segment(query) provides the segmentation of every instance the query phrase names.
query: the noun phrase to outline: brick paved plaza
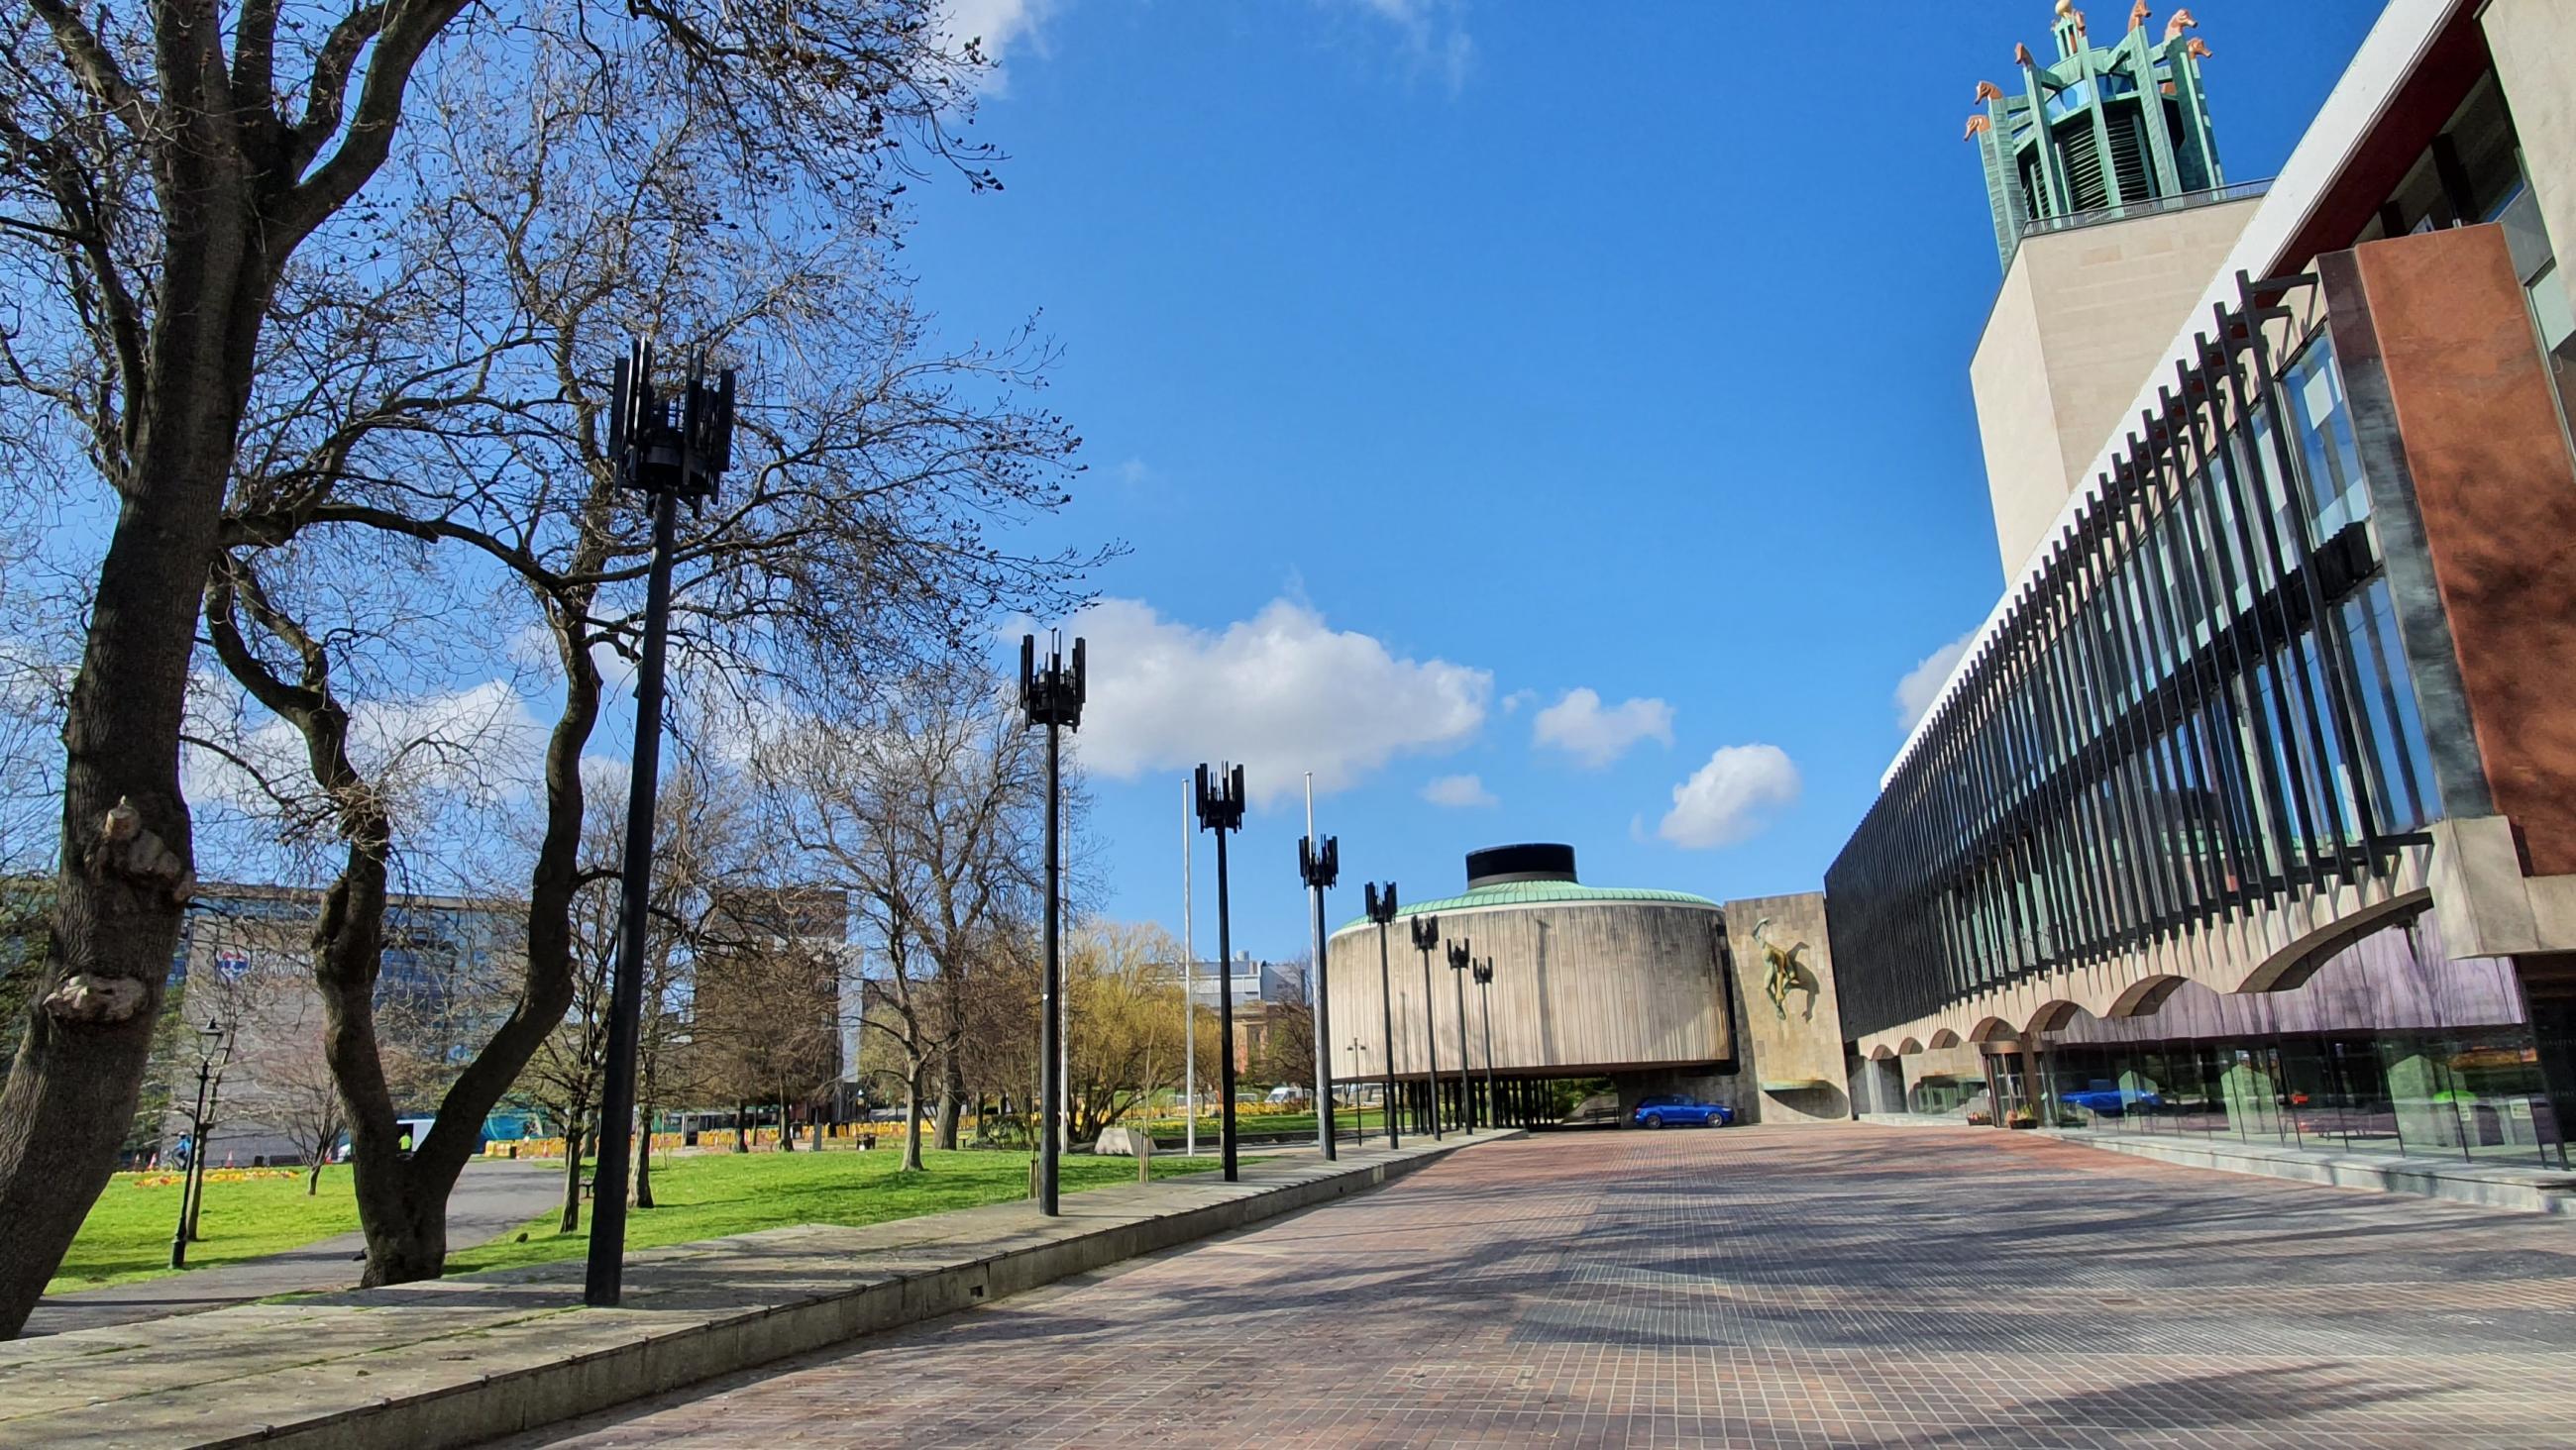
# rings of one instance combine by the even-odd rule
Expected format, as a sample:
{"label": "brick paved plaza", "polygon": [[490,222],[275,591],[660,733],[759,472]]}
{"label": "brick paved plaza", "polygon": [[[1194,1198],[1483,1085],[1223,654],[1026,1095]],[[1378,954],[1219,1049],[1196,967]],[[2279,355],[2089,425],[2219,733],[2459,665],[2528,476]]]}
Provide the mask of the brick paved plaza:
{"label": "brick paved plaza", "polygon": [[1476,1148],[1371,1195],[1058,1287],[511,1442],[606,1446],[1730,1444],[1800,1446],[2534,1446],[2576,1444],[2576,1223],[2165,1166],[2020,1134],[1857,1127],[1551,1135]]}

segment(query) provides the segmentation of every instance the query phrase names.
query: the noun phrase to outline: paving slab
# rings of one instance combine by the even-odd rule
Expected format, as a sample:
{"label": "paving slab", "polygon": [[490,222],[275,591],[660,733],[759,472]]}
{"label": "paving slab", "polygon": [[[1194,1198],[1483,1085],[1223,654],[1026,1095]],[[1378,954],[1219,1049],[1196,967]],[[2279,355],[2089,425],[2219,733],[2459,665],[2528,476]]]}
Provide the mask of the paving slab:
{"label": "paving slab", "polygon": [[1245,1164],[1239,1184],[1202,1174],[1070,1193],[1053,1220],[1018,1202],[855,1228],[805,1225],[632,1254],[619,1309],[581,1307],[582,1264],[574,1260],[410,1285],[325,1295],[0,1343],[0,1445],[175,1447],[237,1446],[447,1447],[512,1432],[867,1334],[979,1306],[1071,1275],[1375,1187],[1458,1150],[1519,1136],[1491,1132],[1396,1150],[1343,1148],[1339,1163],[1293,1154]]}
{"label": "paving slab", "polygon": [[2560,1221],[2490,1208],[2209,1172],[1993,1130],[1815,1126],[1538,1136],[1463,1153],[1327,1212],[1280,1218],[1013,1298],[507,1440],[493,1450],[711,1450],[715,1447],[1449,1446],[2066,1447],[2251,1450],[2568,1446],[2576,1373],[2576,1244]]}

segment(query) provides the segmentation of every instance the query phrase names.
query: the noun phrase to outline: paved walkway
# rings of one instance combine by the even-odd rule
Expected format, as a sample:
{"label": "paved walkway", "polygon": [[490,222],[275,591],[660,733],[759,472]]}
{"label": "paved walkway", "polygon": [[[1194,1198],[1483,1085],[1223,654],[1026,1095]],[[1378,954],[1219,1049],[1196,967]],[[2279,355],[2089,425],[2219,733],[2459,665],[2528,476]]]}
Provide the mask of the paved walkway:
{"label": "paved walkway", "polygon": [[[364,1235],[353,1231],[286,1253],[142,1281],[47,1297],[33,1310],[21,1336],[62,1333],[196,1313],[288,1293],[333,1291],[353,1287],[360,1274]],[[479,1245],[561,1204],[562,1165],[478,1159],[469,1162],[449,1200],[448,1228],[450,1249]],[[209,1207],[219,1207],[220,1184]]]}
{"label": "paved walkway", "polygon": [[1440,1445],[1467,1444],[1883,1446],[2540,1446],[2576,1440],[2576,1228],[2559,1219],[2198,1171],[1995,1131],[1855,1127],[1547,1136],[1477,1148],[1368,1196],[954,1316],[503,1443],[512,1446]]}

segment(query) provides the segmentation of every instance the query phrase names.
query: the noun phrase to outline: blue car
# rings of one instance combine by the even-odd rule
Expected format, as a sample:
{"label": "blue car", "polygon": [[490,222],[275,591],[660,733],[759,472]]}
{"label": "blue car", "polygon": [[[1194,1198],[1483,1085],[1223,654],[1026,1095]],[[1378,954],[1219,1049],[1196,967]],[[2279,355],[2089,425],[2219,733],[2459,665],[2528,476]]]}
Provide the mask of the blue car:
{"label": "blue car", "polygon": [[2084,1090],[2061,1093],[2061,1101],[2067,1106],[2087,1110],[2102,1116],[2122,1116],[2130,1108],[2156,1109],[2162,1107],[2163,1100],[2159,1094],[2152,1091],[2112,1087],[2106,1083]]}
{"label": "blue car", "polygon": [[1679,1095],[1660,1095],[1643,1098],[1631,1115],[1632,1126],[1656,1130],[1668,1126],[1724,1127],[1733,1123],[1733,1112],[1723,1105],[1704,1102],[1691,1097]]}

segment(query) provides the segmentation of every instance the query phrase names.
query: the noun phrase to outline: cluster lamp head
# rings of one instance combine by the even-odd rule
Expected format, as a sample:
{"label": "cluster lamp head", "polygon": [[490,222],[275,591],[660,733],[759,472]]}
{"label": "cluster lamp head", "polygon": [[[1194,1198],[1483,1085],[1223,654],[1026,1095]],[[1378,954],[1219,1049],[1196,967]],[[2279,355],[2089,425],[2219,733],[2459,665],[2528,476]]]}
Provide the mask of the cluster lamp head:
{"label": "cluster lamp head", "polygon": [[1397,885],[1391,881],[1385,884],[1382,896],[1377,882],[1364,883],[1364,896],[1367,919],[1382,928],[1394,921],[1398,908]]}
{"label": "cluster lamp head", "polygon": [[735,412],[736,372],[728,367],[709,380],[704,351],[698,354],[676,400],[661,396],[652,381],[653,351],[650,343],[638,338],[614,367],[607,450],[616,484],[652,495],[671,494],[699,506],[716,496],[720,479],[730,466]]}
{"label": "cluster lamp head", "polygon": [[1299,840],[1299,859],[1301,878],[1308,886],[1329,889],[1336,884],[1338,873],[1338,854],[1337,837],[1325,837],[1319,851],[1310,836]]}
{"label": "cluster lamp head", "polygon": [[1448,965],[1454,970],[1463,970],[1472,964],[1471,946],[1470,941],[1463,938],[1459,941],[1448,943],[1447,954]]}
{"label": "cluster lamp head", "polygon": [[1417,950],[1426,952],[1436,949],[1440,943],[1440,929],[1436,916],[1422,916],[1415,919],[1411,925],[1412,943]]}
{"label": "cluster lamp head", "polygon": [[1075,639],[1070,673],[1061,650],[1052,641],[1044,668],[1040,668],[1033,634],[1023,636],[1020,664],[1020,701],[1030,725],[1058,725],[1069,729],[1078,728],[1087,692],[1085,640]]}
{"label": "cluster lamp head", "polygon": [[1204,763],[1197,767],[1195,786],[1195,802],[1197,818],[1202,829],[1221,832],[1241,830],[1245,801],[1244,771],[1240,765],[1220,765],[1214,773]]}

